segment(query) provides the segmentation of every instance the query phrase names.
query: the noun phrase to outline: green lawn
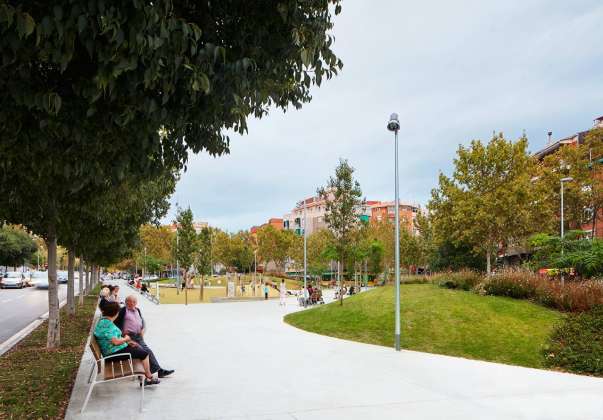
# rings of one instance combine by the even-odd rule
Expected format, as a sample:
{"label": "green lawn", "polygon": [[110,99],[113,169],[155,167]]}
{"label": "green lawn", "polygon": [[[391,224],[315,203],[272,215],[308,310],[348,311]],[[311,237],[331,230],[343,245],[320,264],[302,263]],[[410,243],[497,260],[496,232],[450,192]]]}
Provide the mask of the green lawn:
{"label": "green lawn", "polygon": [[[544,365],[542,352],[556,323],[562,319],[562,315],[558,312],[524,301],[492,296],[481,296],[474,293],[441,288],[430,284],[416,284],[401,286],[402,329],[401,338],[403,348],[420,351],[540,368]],[[287,315],[285,321],[294,326],[316,333],[362,342],[390,346],[394,345],[394,294],[392,286],[386,286],[345,299],[343,307],[335,303]]]}

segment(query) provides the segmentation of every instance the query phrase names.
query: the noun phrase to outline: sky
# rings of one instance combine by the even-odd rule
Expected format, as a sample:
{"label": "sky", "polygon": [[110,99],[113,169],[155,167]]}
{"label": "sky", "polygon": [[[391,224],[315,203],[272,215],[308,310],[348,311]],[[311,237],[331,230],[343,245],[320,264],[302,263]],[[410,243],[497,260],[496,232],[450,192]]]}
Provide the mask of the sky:
{"label": "sky", "polygon": [[312,89],[313,100],[300,110],[291,109],[285,113],[275,110],[261,120],[250,119],[248,135],[231,135],[231,154],[216,159],[205,154],[192,155],[171,200],[173,205],[165,221],[174,220],[175,204],[192,209],[195,219],[232,232],[258,225],[289,212],[300,199],[313,195],[331,177],[340,158],[347,158],[367,200],[394,200],[394,135],[385,128],[391,112],[399,113],[401,126],[399,137],[400,199],[425,205],[441,171],[450,174],[456,149],[474,139],[488,140],[496,130],[515,140],[525,131],[533,152],[546,145],[546,133],[551,130],[555,140],[592,127],[592,119],[603,115],[603,3],[599,0],[520,0],[392,1],[344,0],[342,13],[335,18],[335,52],[345,64],[339,76]]}

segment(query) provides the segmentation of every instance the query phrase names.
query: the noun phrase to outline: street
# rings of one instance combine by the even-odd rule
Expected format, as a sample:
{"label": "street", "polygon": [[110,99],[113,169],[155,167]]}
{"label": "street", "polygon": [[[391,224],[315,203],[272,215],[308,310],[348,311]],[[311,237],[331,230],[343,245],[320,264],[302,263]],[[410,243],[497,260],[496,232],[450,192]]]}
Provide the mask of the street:
{"label": "street", "polygon": [[[48,290],[31,287],[21,289],[0,289],[0,305],[2,309],[0,316],[0,344],[25,327],[30,323],[48,311]],[[67,289],[67,284],[59,284],[59,301],[66,299]],[[76,280],[75,289],[77,295],[79,288]]]}

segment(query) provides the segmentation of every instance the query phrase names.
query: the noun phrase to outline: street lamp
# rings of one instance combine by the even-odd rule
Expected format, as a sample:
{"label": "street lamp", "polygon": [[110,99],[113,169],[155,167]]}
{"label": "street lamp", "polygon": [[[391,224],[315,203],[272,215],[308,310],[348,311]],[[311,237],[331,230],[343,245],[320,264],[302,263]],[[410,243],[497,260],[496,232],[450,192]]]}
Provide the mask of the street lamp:
{"label": "street lamp", "polygon": [[398,133],[400,126],[398,114],[392,113],[389,121],[387,125],[387,129],[394,132],[395,136],[395,153],[394,157],[395,161],[395,233],[395,279],[396,283],[395,288],[395,350],[400,352],[400,266],[399,262],[400,256],[399,233],[399,193],[398,158]]}
{"label": "street lamp", "polygon": [[304,291],[307,287],[307,237],[306,230],[307,226],[306,207],[306,199],[304,199],[304,205],[303,209],[304,219],[303,231],[304,239]]}
{"label": "street lamp", "polygon": [[[565,177],[560,180],[560,225],[561,247],[561,255],[565,254],[564,253],[564,246],[563,242],[564,236],[564,183],[573,181],[573,177]],[[561,282],[563,286],[564,283],[564,275],[562,271],[561,278]]]}
{"label": "street lamp", "polygon": [[561,237],[563,240],[564,236],[564,183],[573,181],[573,177],[565,177],[560,180],[561,187],[560,190],[561,197],[560,210],[560,227]]}

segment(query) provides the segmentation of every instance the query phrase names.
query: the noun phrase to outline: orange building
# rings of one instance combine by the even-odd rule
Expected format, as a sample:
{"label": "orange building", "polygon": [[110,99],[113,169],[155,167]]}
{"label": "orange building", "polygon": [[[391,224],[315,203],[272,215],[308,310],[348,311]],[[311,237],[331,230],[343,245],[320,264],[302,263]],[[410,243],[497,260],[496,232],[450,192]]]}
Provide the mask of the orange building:
{"label": "orange building", "polygon": [[[400,224],[410,233],[414,235],[418,234],[415,224],[416,215],[421,211],[419,206],[415,204],[405,203],[399,202],[399,210]],[[387,220],[394,222],[395,218],[395,205],[393,200],[388,202],[380,202],[371,206],[371,222],[374,223]]]}
{"label": "orange building", "polygon": [[251,234],[255,234],[257,231],[265,226],[269,225],[273,226],[276,230],[282,230],[283,228],[283,219],[281,218],[269,218],[267,222],[259,226],[253,226],[249,229]]}

